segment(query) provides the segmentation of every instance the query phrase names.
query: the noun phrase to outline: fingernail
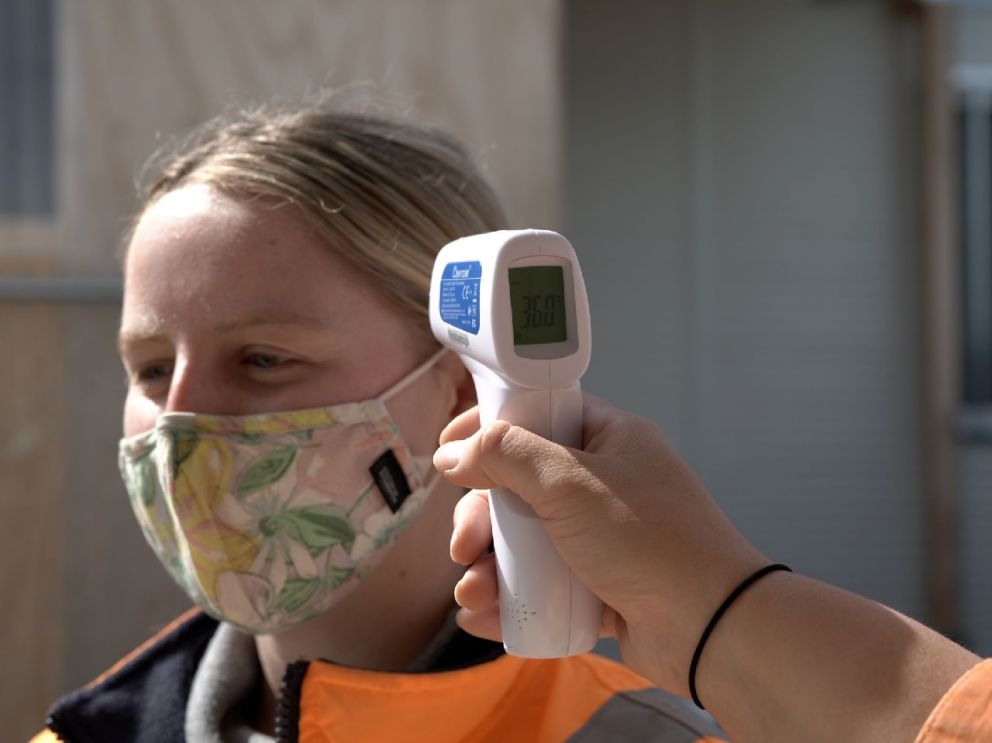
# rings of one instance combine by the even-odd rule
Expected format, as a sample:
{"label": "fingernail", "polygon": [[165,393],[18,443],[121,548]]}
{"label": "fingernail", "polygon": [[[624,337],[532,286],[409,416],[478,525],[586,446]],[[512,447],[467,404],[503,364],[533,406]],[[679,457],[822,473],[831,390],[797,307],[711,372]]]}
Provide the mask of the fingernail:
{"label": "fingernail", "polygon": [[437,449],[433,458],[433,463],[436,469],[441,472],[445,472],[455,468],[459,464],[466,442],[460,440],[446,443]]}

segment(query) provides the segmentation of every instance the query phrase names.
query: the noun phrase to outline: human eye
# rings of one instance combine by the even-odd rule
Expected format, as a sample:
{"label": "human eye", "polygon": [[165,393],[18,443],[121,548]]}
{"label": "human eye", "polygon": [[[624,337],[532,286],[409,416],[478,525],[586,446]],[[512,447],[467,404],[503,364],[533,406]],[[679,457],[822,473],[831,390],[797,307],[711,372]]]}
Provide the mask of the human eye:
{"label": "human eye", "polygon": [[131,386],[149,389],[154,388],[168,381],[172,375],[175,363],[171,360],[159,360],[125,365],[128,381]]}
{"label": "human eye", "polygon": [[171,376],[174,364],[171,362],[154,362],[141,366],[135,370],[134,376],[138,381],[145,382],[154,382]]}
{"label": "human eye", "polygon": [[270,372],[281,371],[290,368],[296,363],[296,359],[286,354],[276,352],[260,350],[250,350],[245,353],[242,358],[242,364],[249,368],[253,372],[265,373]]}
{"label": "human eye", "polygon": [[247,355],[243,362],[247,365],[259,369],[270,369],[275,368],[281,365],[285,362],[284,358],[274,354],[262,353],[253,353]]}

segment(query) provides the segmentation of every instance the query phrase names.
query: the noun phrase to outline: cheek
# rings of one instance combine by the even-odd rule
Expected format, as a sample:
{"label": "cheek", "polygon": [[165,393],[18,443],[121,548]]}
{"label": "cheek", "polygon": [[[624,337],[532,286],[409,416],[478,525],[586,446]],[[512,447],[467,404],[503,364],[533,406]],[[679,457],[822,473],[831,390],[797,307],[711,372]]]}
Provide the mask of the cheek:
{"label": "cheek", "polygon": [[128,437],[145,432],[153,428],[156,420],[161,411],[159,406],[151,400],[133,392],[129,392],[125,401],[123,417],[123,435]]}
{"label": "cheek", "polygon": [[387,407],[414,455],[431,456],[437,446],[437,440],[441,430],[448,422],[448,410],[452,403],[437,385],[422,386],[418,382],[402,393],[398,398],[387,403]]}

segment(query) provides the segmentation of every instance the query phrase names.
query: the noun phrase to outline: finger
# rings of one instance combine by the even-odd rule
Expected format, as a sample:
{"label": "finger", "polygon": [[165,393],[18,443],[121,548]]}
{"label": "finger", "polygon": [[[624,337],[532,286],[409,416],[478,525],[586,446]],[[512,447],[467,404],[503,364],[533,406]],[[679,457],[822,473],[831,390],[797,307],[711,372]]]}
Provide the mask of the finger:
{"label": "finger", "polygon": [[474,406],[455,417],[442,431],[439,438],[439,443],[444,444],[449,441],[466,439],[476,432],[480,428],[480,423],[478,406]]}
{"label": "finger", "polygon": [[620,640],[621,633],[626,631],[626,623],[623,617],[618,614],[613,608],[608,605],[604,605],[600,623],[599,638],[610,637]]}
{"label": "finger", "polygon": [[[598,433],[609,423],[615,420],[620,410],[601,398],[583,391],[583,415],[585,435],[585,440]],[[443,444],[453,440],[467,439],[480,428],[480,422],[478,406],[474,406],[455,417],[440,434],[439,442]]]}
{"label": "finger", "polygon": [[482,557],[471,566],[455,586],[454,595],[455,601],[459,606],[472,611],[482,611],[493,605],[498,605],[498,587],[496,571],[495,557],[492,553]]}
{"label": "finger", "polygon": [[493,641],[502,641],[498,604],[481,611],[471,611],[467,609],[459,609],[455,617],[457,625],[470,634]]}
{"label": "finger", "polygon": [[488,548],[492,541],[492,532],[488,492],[473,490],[461,498],[455,506],[453,517],[453,529],[450,547],[451,558],[454,562],[465,565],[475,562]]}
{"label": "finger", "polygon": [[468,439],[450,441],[439,448],[433,457],[435,466],[447,480],[467,487],[486,489],[496,486],[505,487],[519,494],[525,501],[539,512],[542,500],[551,500],[576,489],[577,482],[588,476],[588,471],[577,464],[585,455],[581,452],[563,447],[526,430],[503,421],[495,421]]}
{"label": "finger", "polygon": [[618,409],[599,397],[583,392],[583,449],[586,449],[590,440],[605,430],[616,417]]}
{"label": "finger", "polygon": [[641,417],[620,409],[597,397],[583,393],[583,451],[598,454],[608,454],[629,453],[631,444],[637,442],[654,441],[663,436],[657,425]]}

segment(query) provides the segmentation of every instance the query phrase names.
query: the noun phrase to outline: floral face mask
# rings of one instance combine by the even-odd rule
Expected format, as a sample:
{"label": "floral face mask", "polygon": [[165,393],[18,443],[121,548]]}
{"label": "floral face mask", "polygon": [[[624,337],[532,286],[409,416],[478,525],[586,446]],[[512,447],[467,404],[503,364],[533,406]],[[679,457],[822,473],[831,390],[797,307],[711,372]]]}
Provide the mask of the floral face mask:
{"label": "floral face mask", "polygon": [[307,410],[245,416],[225,416],[178,413],[161,414],[152,430],[120,441],[119,465],[131,503],[144,535],[166,569],[195,602],[212,615],[254,634],[273,633],[311,619],[347,595],[380,561],[423,504],[435,480],[429,458],[414,458],[384,404],[421,376],[443,356],[442,350],[376,399]]}

